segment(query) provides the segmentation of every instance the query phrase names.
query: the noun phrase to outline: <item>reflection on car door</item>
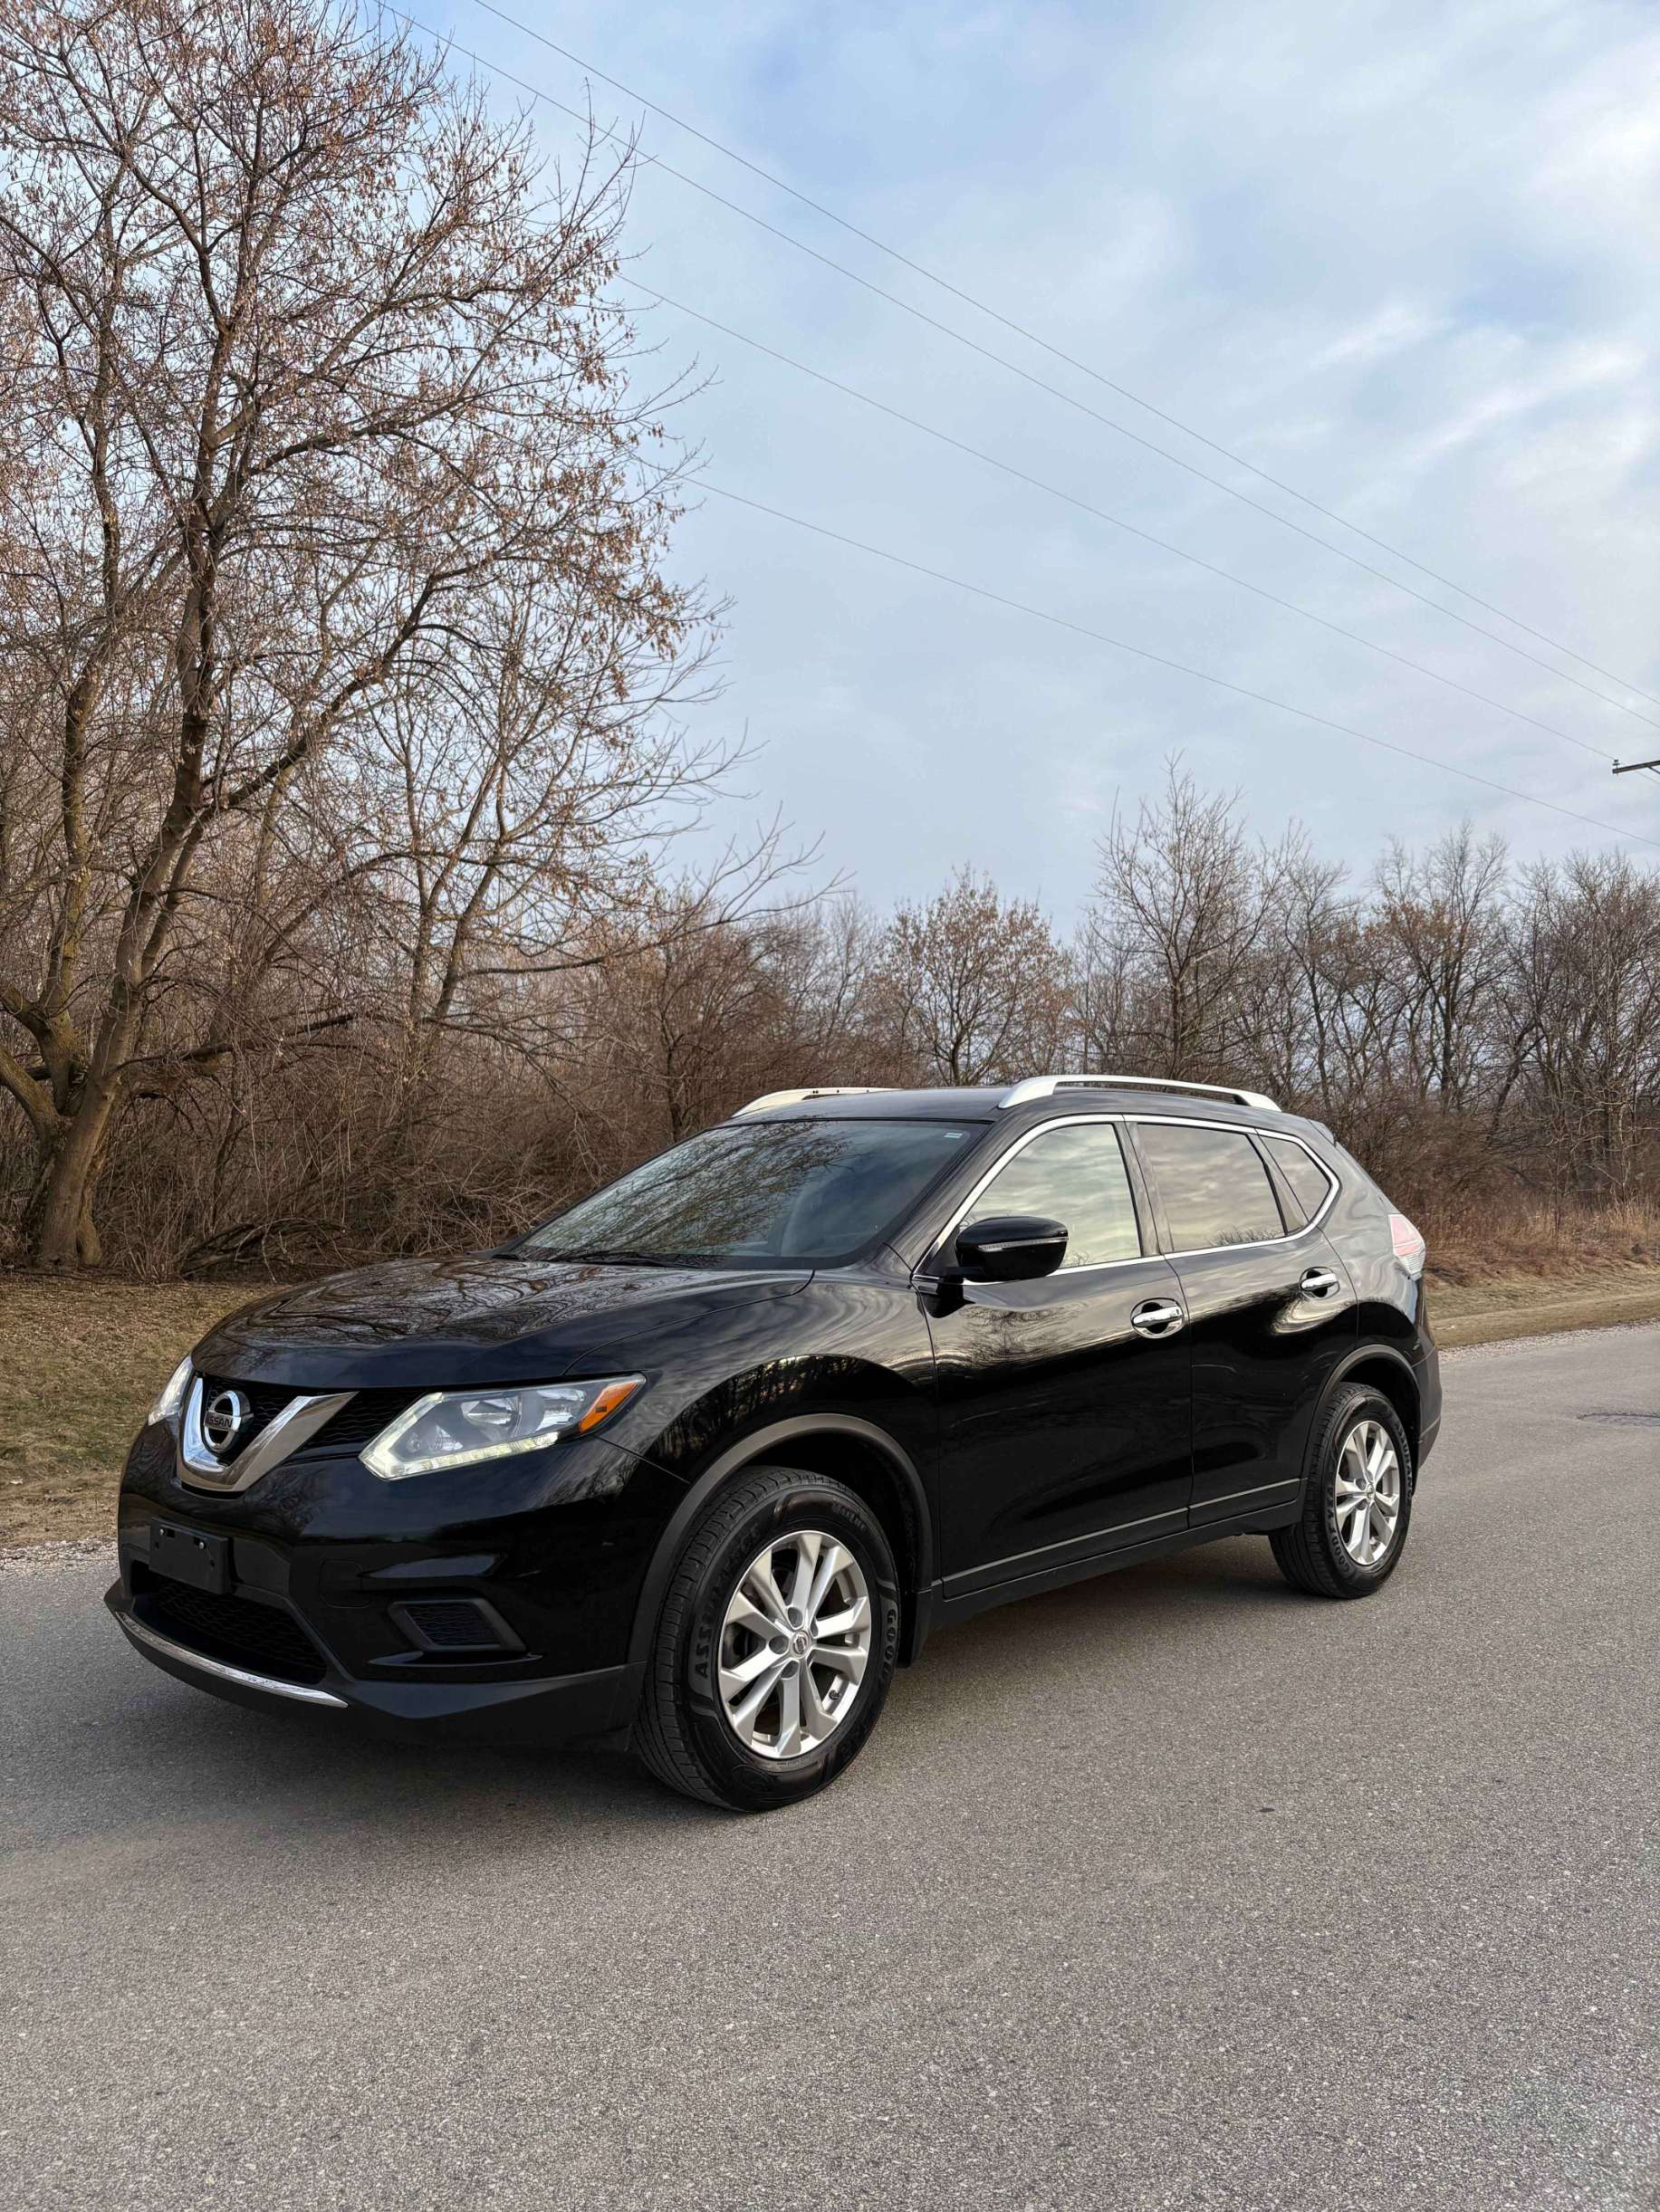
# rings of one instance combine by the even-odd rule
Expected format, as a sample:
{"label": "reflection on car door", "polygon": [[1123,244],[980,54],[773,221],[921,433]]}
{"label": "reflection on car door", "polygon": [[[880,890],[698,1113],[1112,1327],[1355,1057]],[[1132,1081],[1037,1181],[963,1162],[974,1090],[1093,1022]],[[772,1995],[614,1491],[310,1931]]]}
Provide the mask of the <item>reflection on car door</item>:
{"label": "reflection on car door", "polygon": [[[947,1597],[1060,1567],[1069,1562],[1183,1527],[1191,1482],[1189,1357],[1185,1331],[1147,1335],[1132,1317],[1174,1302],[1179,1287],[1173,1268],[1144,1247],[1119,1138],[1110,1121],[1080,1119],[1045,1125],[1016,1146],[969,1204],[964,1220],[1013,1213],[1051,1216],[1069,1227],[1068,1258],[1053,1275],[1022,1283],[966,1285],[960,1307],[931,1317],[940,1421],[942,1558]],[[953,1258],[947,1244],[935,1263]]]}
{"label": "reflection on car door", "polygon": [[1358,1337],[1358,1307],[1346,1270],[1318,1227],[1289,1234],[1264,1162],[1249,1131],[1144,1118],[1134,1123],[1134,1139],[1151,1187],[1163,1241],[1179,1277],[1192,1350],[1194,1475],[1190,1512],[1195,1527],[1285,1501],[1297,1489],[1314,1413],[1338,1363]]}

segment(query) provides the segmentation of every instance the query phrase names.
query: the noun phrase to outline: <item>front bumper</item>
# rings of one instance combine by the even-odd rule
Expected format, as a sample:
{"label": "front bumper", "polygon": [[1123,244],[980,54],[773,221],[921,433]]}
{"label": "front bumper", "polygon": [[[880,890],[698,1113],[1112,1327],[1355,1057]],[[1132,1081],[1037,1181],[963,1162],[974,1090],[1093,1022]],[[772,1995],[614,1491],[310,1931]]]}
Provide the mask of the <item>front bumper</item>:
{"label": "front bumper", "polygon": [[[358,1719],[384,1732],[536,1742],[621,1735],[630,1724],[640,1684],[628,1651],[645,1568],[685,1486],[596,1437],[493,1470],[382,1483],[350,1453],[299,1452],[238,1495],[204,1493],[182,1480],[170,1431],[158,1424],[142,1431],[127,1460],[119,1507],[120,1578],[108,1604],[137,1652],[178,1679],[243,1705]],[[197,1537],[221,1564],[213,1589],[196,1589],[167,1544]]]}
{"label": "front bumper", "polygon": [[256,1659],[231,1657],[228,1649],[203,1650],[159,1625],[144,1603],[119,1580],[106,1594],[106,1604],[137,1652],[174,1678],[235,1703],[261,1710],[319,1709],[349,1715],[382,1733],[401,1738],[471,1738],[523,1744],[548,1744],[580,1738],[621,1738],[627,1731],[639,1694],[641,1669],[626,1664],[570,1675],[489,1681],[369,1682],[345,1675],[326,1661],[317,1681],[300,1681],[261,1671]]}

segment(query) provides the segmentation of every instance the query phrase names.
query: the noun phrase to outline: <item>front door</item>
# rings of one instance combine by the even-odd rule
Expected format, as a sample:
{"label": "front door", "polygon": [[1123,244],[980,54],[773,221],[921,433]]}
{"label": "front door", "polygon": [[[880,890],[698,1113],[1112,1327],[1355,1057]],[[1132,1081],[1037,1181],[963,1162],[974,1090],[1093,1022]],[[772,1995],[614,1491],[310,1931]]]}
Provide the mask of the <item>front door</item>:
{"label": "front door", "polygon": [[1318,1227],[1289,1230],[1262,1154],[1246,1130],[1172,1121],[1137,1120],[1133,1136],[1150,1183],[1187,1314],[1193,1364],[1193,1525],[1224,1520],[1281,1503],[1296,1495],[1313,1417],[1339,1362],[1358,1338],[1358,1307],[1346,1269]]}
{"label": "front door", "polygon": [[1189,1347],[1179,1320],[1179,1284],[1168,1261],[1153,1255],[1151,1224],[1144,1240],[1118,1135],[1112,1122],[1080,1118],[1043,1126],[1015,1147],[975,1195],[964,1218],[1024,1213],[1059,1219],[1070,1232],[1065,1261],[1051,1276],[1013,1284],[967,1284],[959,1308],[931,1317],[940,1418],[942,1560],[947,1598],[1032,1575],[1185,1527],[1191,1479]]}

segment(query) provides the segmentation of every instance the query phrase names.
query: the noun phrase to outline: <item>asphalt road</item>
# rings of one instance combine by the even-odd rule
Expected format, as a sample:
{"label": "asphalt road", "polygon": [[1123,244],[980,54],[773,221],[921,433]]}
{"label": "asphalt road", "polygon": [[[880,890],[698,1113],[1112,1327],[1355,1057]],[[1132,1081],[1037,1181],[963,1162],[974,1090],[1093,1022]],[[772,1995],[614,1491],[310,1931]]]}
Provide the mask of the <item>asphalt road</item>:
{"label": "asphalt road", "polygon": [[194,1693],[140,1664],[101,1614],[96,1563],[0,1575],[6,1862],[0,1879],[0,1998],[9,2054],[0,2086],[0,2200],[14,2207],[1032,2207],[1649,2208],[1660,2201],[1660,1327],[1510,1345],[1449,1356],[1445,1436],[1425,1473],[1407,1558],[1377,1600],[1348,1607],[1292,1595],[1261,1543],[1233,1542],[995,1613],[935,1640],[853,1772],[805,1809],[744,1823],[676,1801],[619,1757],[402,1752],[308,1717],[256,1717]]}

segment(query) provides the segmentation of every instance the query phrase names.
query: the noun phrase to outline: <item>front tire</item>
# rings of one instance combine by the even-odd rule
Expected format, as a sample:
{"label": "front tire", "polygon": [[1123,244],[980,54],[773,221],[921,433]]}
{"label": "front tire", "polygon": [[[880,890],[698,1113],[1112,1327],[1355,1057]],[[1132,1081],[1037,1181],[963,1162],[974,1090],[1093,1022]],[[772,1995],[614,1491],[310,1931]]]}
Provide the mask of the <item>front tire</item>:
{"label": "front tire", "polygon": [[780,1467],[749,1468],[714,1498],[685,1542],[659,1614],[635,1735],[636,1748],[657,1778],[682,1793],[733,1810],[763,1811],[795,1804],[822,1788],[856,1757],[877,1722],[897,1663],[900,1622],[898,1579],[890,1546],[879,1523],[854,1491],[830,1479]]}
{"label": "front tire", "polygon": [[1375,1389],[1359,1384],[1341,1389],[1319,1419],[1302,1507],[1298,1521],[1271,1533],[1270,1539],[1280,1571],[1295,1588],[1337,1599],[1362,1597],[1380,1587],[1397,1565],[1409,1529],[1414,1470],[1408,1439],[1395,1407]]}

